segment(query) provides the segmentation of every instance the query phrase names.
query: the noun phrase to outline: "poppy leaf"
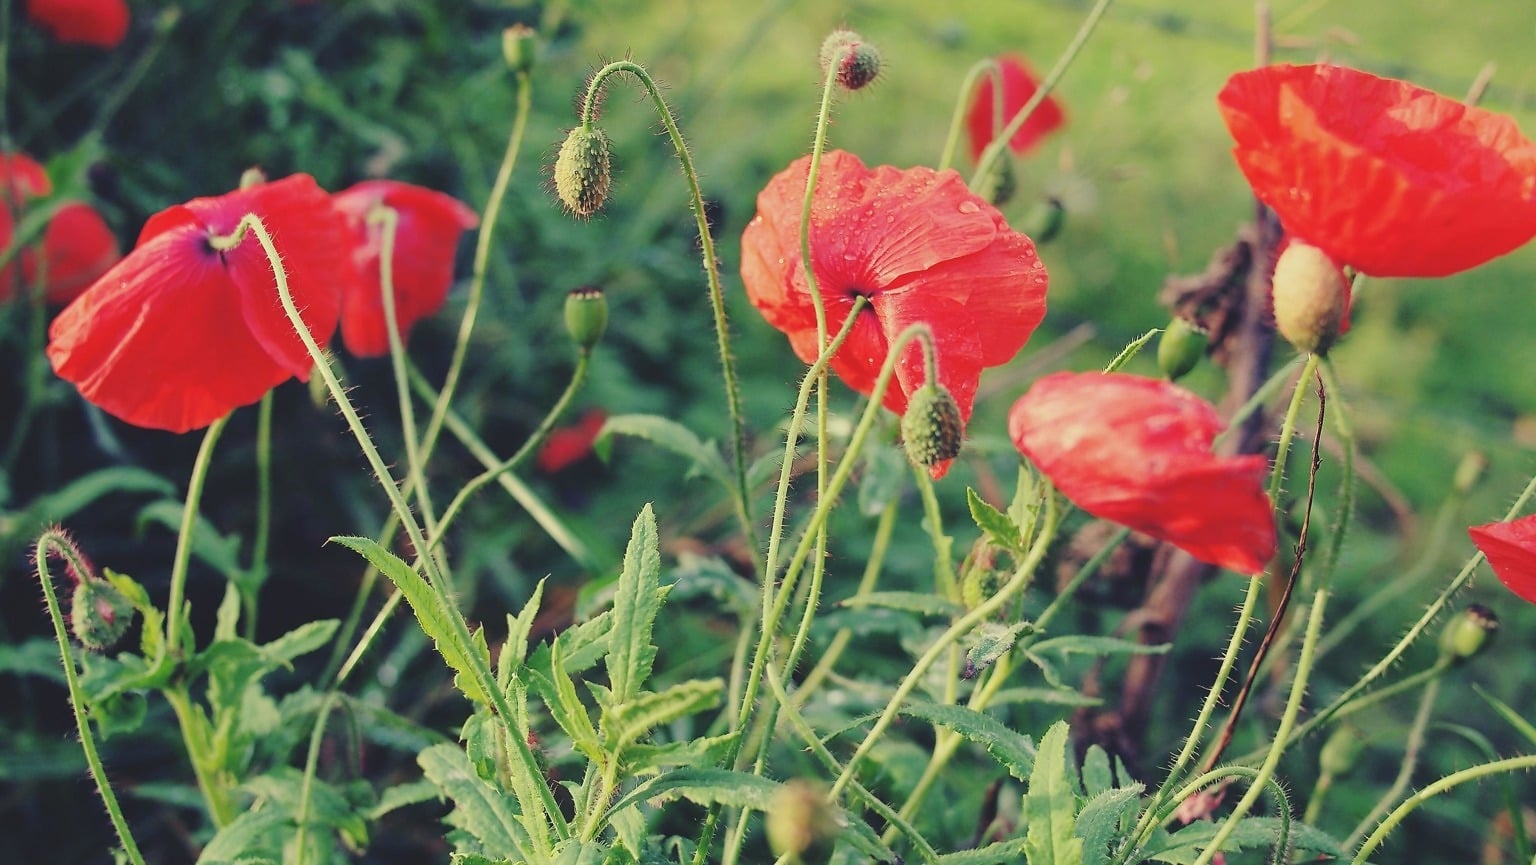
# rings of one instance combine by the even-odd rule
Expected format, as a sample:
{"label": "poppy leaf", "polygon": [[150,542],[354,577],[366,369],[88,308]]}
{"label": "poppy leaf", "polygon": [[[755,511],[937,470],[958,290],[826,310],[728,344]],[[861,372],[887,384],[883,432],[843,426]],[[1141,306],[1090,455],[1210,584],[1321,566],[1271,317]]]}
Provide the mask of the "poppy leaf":
{"label": "poppy leaf", "polygon": [[635,697],[650,674],[656,651],[651,642],[653,626],[664,594],[660,586],[660,561],[656,521],[651,505],[647,503],[635,520],[618,583],[613,608],[613,628],[605,661],[614,704],[621,705]]}
{"label": "poppy leaf", "polygon": [[1003,513],[981,498],[974,489],[967,487],[967,500],[972,518],[980,529],[996,544],[1020,556],[1025,552],[1021,534],[1018,527],[1009,516]]}
{"label": "poppy leaf", "polygon": [[1037,752],[1031,738],[1010,728],[994,717],[964,706],[927,703],[914,703],[902,708],[901,714],[928,721],[936,726],[947,727],[967,740],[983,747],[1015,778],[1021,781],[1027,780],[1034,768]]}
{"label": "poppy leaf", "polygon": [[719,482],[728,489],[734,489],[734,484],[717,447],[711,442],[705,442],[680,423],[658,415],[631,414],[608,417],[593,445],[594,449],[605,462],[610,459],[613,435],[622,435],[645,440],[663,449],[692,460],[688,475],[703,474]]}
{"label": "poppy leaf", "polygon": [[1031,863],[1051,863],[1055,865],[1082,865],[1084,841],[1073,833],[1078,803],[1070,779],[1068,724],[1059,720],[1047,732],[1039,744],[1023,805],[1023,818],[1028,827],[1024,845],[1025,858]]}

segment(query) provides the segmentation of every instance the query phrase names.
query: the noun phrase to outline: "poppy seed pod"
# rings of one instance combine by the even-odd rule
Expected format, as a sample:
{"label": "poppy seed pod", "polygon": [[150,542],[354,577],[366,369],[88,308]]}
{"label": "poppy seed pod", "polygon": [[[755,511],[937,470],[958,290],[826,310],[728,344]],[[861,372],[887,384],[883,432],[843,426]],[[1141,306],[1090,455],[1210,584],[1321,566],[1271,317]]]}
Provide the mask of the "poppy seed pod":
{"label": "poppy seed pod", "polygon": [[1276,329],[1300,351],[1324,355],[1347,326],[1349,306],[1349,285],[1338,266],[1325,252],[1309,244],[1293,242],[1286,247],[1277,260],[1272,285]]}
{"label": "poppy seed pod", "polygon": [[564,307],[564,317],[567,330],[574,343],[584,352],[589,351],[599,342],[605,331],[608,318],[608,306],[604,292],[600,288],[588,286],[575,289],[568,293]]}
{"label": "poppy seed pod", "polygon": [[1472,603],[1447,623],[1440,635],[1439,648],[1441,657],[1457,664],[1470,660],[1486,648],[1489,640],[1497,631],[1500,625],[1498,617],[1490,608]]}
{"label": "poppy seed pod", "polygon": [[606,201],[611,185],[611,148],[609,138],[599,129],[588,124],[572,129],[559,150],[554,172],[556,191],[562,203],[576,216],[587,217],[597,212]]}
{"label": "poppy seed pod", "polygon": [[1177,381],[1193,369],[1204,356],[1209,340],[1208,331],[1183,317],[1175,316],[1164,330],[1160,338],[1157,351],[1157,360],[1160,371],[1171,381]]}
{"label": "poppy seed pod", "polygon": [[502,38],[503,55],[510,70],[516,73],[527,73],[531,71],[537,58],[537,48],[536,33],[533,29],[521,24],[517,24],[503,29]]}
{"label": "poppy seed pod", "polygon": [[958,405],[948,389],[930,383],[918,389],[912,396],[900,423],[905,450],[912,461],[930,469],[955,458],[959,453],[963,442],[964,422]]}
{"label": "poppy seed pod", "polygon": [[834,77],[838,84],[849,91],[859,90],[874,81],[878,75],[881,63],[878,51],[857,33],[850,30],[836,30],[824,40],[819,53],[819,59],[823,70],[835,69]]}

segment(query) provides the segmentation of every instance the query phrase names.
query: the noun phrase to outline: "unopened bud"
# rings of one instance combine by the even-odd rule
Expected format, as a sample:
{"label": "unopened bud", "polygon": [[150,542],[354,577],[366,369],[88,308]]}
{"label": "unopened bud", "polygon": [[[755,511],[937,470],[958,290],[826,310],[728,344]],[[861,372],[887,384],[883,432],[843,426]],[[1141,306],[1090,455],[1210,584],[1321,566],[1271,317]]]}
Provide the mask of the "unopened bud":
{"label": "unopened bud", "polygon": [[1049,242],[1059,235],[1064,226],[1066,213],[1065,206],[1061,199],[1052,195],[1034,205],[1023,220],[1024,231],[1034,242],[1038,246]]}
{"label": "unopened bud", "polygon": [[567,330],[572,340],[583,352],[588,351],[599,342],[605,331],[608,318],[608,307],[604,291],[595,287],[583,287],[572,290],[567,296],[564,308],[564,317]]}
{"label": "unopened bud", "polygon": [[256,186],[267,182],[267,176],[263,169],[258,166],[254,166],[243,171],[239,183],[239,190],[246,190]]}
{"label": "unopened bud", "polygon": [[1441,658],[1450,660],[1455,663],[1461,663],[1471,659],[1481,652],[1499,628],[1499,619],[1492,610],[1482,605],[1470,604],[1447,623],[1440,636],[1439,646]]}
{"label": "unopened bud", "polygon": [[1485,477],[1489,464],[1487,456],[1480,451],[1473,451],[1466,454],[1459,463],[1455,472],[1453,482],[1453,488],[1457,494],[1465,496],[1471,492],[1481,481]]}
{"label": "unopened bud", "polygon": [[556,190],[561,201],[575,216],[586,217],[600,210],[607,198],[611,183],[611,151],[609,139],[600,129],[586,124],[573,128],[560,148],[554,171]]}
{"label": "unopened bud", "polygon": [[958,456],[963,440],[963,422],[959,407],[947,388],[929,382],[912,394],[900,423],[900,427],[905,449],[910,459],[919,465],[931,468]]}
{"label": "unopened bud", "polygon": [[1175,316],[1162,333],[1157,350],[1157,360],[1159,368],[1170,381],[1177,381],[1193,369],[1204,356],[1209,340],[1208,331],[1180,316]]}
{"label": "unopened bud", "polygon": [[123,636],[132,621],[133,607],[127,596],[111,583],[98,577],[92,576],[78,581],[72,593],[70,617],[71,629],[75,637],[83,646],[94,651],[101,651],[112,646]]}
{"label": "unopened bud", "polygon": [[960,580],[962,602],[967,610],[972,610],[989,600],[1001,588],[1002,580],[997,565],[997,554],[1001,549],[983,537],[978,538],[962,566]]}
{"label": "unopened bud", "polygon": [[822,787],[810,781],[795,779],[787,782],[774,794],[766,813],[766,830],[770,847],[776,856],[785,857],[792,862],[815,863],[829,861],[840,826],[836,808],[828,801]]}
{"label": "unopened bud", "polygon": [[1346,723],[1335,729],[1323,746],[1319,754],[1319,767],[1323,774],[1337,777],[1345,775],[1354,768],[1365,745],[1360,729]]}
{"label": "unopened bud", "polygon": [[537,46],[536,31],[522,24],[517,24],[504,29],[502,35],[502,45],[504,57],[510,69],[516,73],[527,73],[531,71],[537,58]]}
{"label": "unopened bud", "polygon": [[820,62],[823,70],[835,69],[834,78],[840,86],[851,91],[865,87],[878,76],[881,61],[878,51],[857,33],[850,30],[836,30],[824,40],[819,53]]}
{"label": "unopened bud", "polygon": [[1347,326],[1349,307],[1349,286],[1339,266],[1322,249],[1300,242],[1291,242],[1281,254],[1276,263],[1273,279],[1273,305],[1277,330],[1300,351],[1324,355]]}
{"label": "unopened bud", "polygon": [[[1001,207],[1013,199],[1019,188],[1017,173],[1012,157],[1005,153],[992,162],[988,172],[976,181],[975,193],[995,206]],[[1026,234],[1034,238],[1034,234],[1026,230]]]}

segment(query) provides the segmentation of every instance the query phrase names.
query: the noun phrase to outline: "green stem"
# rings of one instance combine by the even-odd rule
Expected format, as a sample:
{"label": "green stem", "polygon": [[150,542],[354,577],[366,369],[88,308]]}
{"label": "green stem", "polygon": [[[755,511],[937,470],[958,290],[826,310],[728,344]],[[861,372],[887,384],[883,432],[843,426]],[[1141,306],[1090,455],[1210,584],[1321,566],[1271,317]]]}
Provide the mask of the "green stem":
{"label": "green stem", "polygon": [[960,588],[954,572],[952,557],[953,538],[944,533],[941,513],[932,482],[925,468],[914,465],[912,473],[923,504],[926,527],[934,549],[936,588],[940,596],[952,601],[960,600]]}
{"label": "green stem", "polygon": [[251,562],[247,572],[247,585],[241,586],[245,605],[244,634],[247,640],[254,641],[257,630],[259,591],[268,576],[270,539],[272,518],[272,437],[273,403],[272,391],[268,391],[259,403],[255,452],[257,475],[257,509],[252,548]]}
{"label": "green stem", "polygon": [[313,782],[317,772],[319,755],[327,720],[334,706],[337,695],[335,691],[330,691],[322,700],[317,719],[310,736],[296,817],[297,828],[295,841],[296,857],[295,865],[305,865],[307,857],[307,837],[310,820],[310,809],[312,800]]}
{"label": "green stem", "polygon": [[163,687],[162,692],[175,713],[193,771],[208,810],[210,819],[215,828],[222,828],[230,824],[236,817],[235,803],[232,799],[232,783],[227,783],[210,732],[206,718],[193,702],[189,692],[183,683]]}
{"label": "green stem", "polygon": [[213,450],[227,423],[228,415],[213,422],[207,429],[195,459],[184,504],[170,579],[165,635],[163,650],[176,655],[182,647],[181,632],[183,625],[184,605],[183,601],[200,501],[211,463]]}
{"label": "green stem", "polygon": [[[954,159],[964,122],[977,86],[983,75],[991,74],[994,82],[994,90],[1000,95],[1002,90],[1000,67],[995,59],[988,58],[977,62],[970,68],[962,82],[948,129],[944,146],[936,168],[940,171],[949,168]],[[1002,125],[994,123],[994,129]]]}
{"label": "green stem", "polygon": [[[74,571],[85,579],[90,567],[77,555],[72,541],[58,529],[48,529],[38,539],[35,546],[35,563],[60,653],[67,690],[81,745],[90,773],[128,860],[135,865],[146,865],[113,791],[101,760],[85,709],[85,697],[82,691],[66,626],[47,565],[48,556],[55,555],[67,560]],[[4,47],[0,45],[0,68],[3,68]]]}
{"label": "green stem", "polygon": [[1391,831],[1395,828],[1415,809],[1430,799],[1465,783],[1492,775],[1508,772],[1536,769],[1536,755],[1527,755],[1476,766],[1456,772],[1429,785],[1409,797],[1388,815],[1366,840],[1352,861],[1352,865],[1366,865],[1370,854],[1376,850]]}
{"label": "green stem", "polygon": [[1410,784],[1425,742],[1430,718],[1444,679],[1443,675],[1431,678],[1422,693],[1414,719],[1409,729],[1398,773],[1391,786],[1380,798],[1369,814],[1359,822],[1341,846],[1347,849],[1355,847],[1365,837],[1371,826],[1375,825],[1407,790]]}

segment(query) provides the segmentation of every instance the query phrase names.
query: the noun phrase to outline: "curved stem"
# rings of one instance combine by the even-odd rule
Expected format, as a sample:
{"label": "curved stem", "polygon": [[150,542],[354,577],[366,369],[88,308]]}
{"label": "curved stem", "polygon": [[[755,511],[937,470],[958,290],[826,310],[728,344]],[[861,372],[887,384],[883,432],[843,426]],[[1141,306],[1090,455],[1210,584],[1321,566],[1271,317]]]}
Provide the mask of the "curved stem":
{"label": "curved stem", "polygon": [[88,768],[125,853],[132,865],[147,865],[137,845],[106,774],[84,707],[85,698],[81,688],[66,627],[47,564],[49,555],[56,555],[67,560],[71,568],[84,579],[90,568],[78,555],[71,540],[58,529],[48,529],[38,539],[35,546],[35,564],[61,657],[65,681],[82,748]]}
{"label": "curved stem", "polygon": [[1352,861],[1352,865],[1366,865],[1369,855],[1379,847],[1391,830],[1395,828],[1414,810],[1428,800],[1468,782],[1499,773],[1536,769],[1536,755],[1526,755],[1477,766],[1456,772],[1429,785],[1411,796],[1390,813],[1366,840]]}
{"label": "curved stem", "polygon": [[215,421],[208,427],[195,459],[184,504],[177,545],[173,560],[168,599],[164,651],[174,654],[180,651],[184,593],[201,496],[206,480],[214,448],[228,421],[227,416]]}
{"label": "curved stem", "polygon": [[1406,739],[1404,754],[1400,762],[1398,773],[1389,789],[1382,795],[1369,814],[1360,821],[1342,844],[1345,849],[1355,847],[1365,837],[1371,826],[1375,825],[1407,790],[1410,784],[1425,742],[1429,723],[1444,677],[1436,676],[1429,680],[1421,695],[1420,701]]}
{"label": "curved stem", "polygon": [[[949,168],[954,159],[965,118],[977,86],[983,75],[991,74],[993,78],[995,92],[1000,96],[1002,91],[1000,67],[995,59],[989,58],[973,64],[962,81],[955,107],[948,129],[944,146],[936,167],[940,171]],[[996,123],[993,128],[1001,127],[1002,123]]]}

